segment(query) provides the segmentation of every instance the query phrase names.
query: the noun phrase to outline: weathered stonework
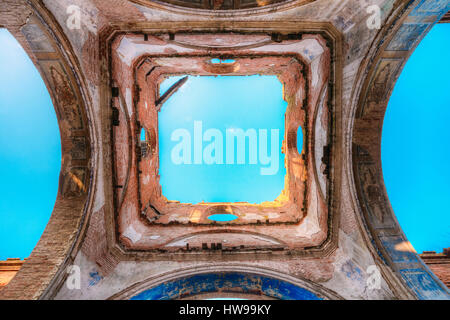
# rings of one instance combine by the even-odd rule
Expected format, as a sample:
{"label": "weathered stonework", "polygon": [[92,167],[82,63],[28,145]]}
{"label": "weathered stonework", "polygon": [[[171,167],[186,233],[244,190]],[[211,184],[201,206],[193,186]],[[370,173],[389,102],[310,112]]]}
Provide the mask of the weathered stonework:
{"label": "weathered stonework", "polygon": [[[40,71],[52,98],[60,127],[63,154],[59,193],[50,221],[34,251],[11,282],[0,291],[0,299],[121,299],[153,296],[151,290],[166,285],[179,285],[181,279],[196,281],[233,277],[232,290],[246,279],[251,297],[296,298],[257,286],[259,278],[295,287],[326,299],[449,299],[448,290],[413,251],[396,220],[382,180],[380,150],[382,122],[390,93],[408,57],[426,33],[450,8],[448,0],[375,0],[382,13],[382,26],[380,30],[367,28],[366,2],[357,0],[283,1],[252,8],[227,8],[228,2],[215,1],[216,10],[183,7],[162,1],[38,0],[5,1],[0,2],[0,25],[8,28],[23,46]],[[291,112],[286,125],[302,123],[309,134],[305,135],[306,157],[296,170],[289,170],[290,182],[296,181],[296,173],[306,173],[306,179],[288,185],[288,192],[299,191],[291,201],[292,213],[258,223],[257,219],[217,226],[205,222],[201,212],[197,225],[192,221],[191,208],[165,203],[159,195],[156,167],[144,167],[138,160],[138,133],[141,125],[156,133],[155,116],[146,118],[142,111],[145,105],[154,109],[154,100],[144,91],[138,99],[136,84],[140,85],[149,71],[157,65],[160,70],[150,75],[153,91],[163,75],[175,72],[209,74],[232,72],[278,74],[283,83]],[[81,269],[81,290],[69,290],[66,284],[68,267],[74,264]],[[80,29],[69,29],[67,5],[78,5],[81,14]],[[169,292],[160,298],[185,298],[198,296],[197,286]],[[205,63],[206,57],[234,57],[239,65],[218,67]],[[230,229],[227,235],[233,244],[220,249],[200,248],[200,243],[217,243],[224,239],[220,228]],[[380,288],[369,287],[372,266],[381,273]],[[323,54],[311,58],[302,50],[311,48],[316,41]],[[147,209],[149,203],[165,214],[158,223]],[[145,189],[142,175],[146,172],[153,174],[149,190]],[[157,139],[149,142],[152,150],[148,157],[157,157]],[[288,151],[294,143],[287,130],[285,145]],[[213,47],[219,34],[227,46]],[[181,215],[171,224],[167,223],[178,209]],[[251,209],[247,204],[237,209],[244,214]],[[318,218],[317,228],[307,220],[312,217]],[[258,57],[245,69],[251,55]],[[157,61],[145,62],[145,56],[152,56]],[[302,100],[307,100],[306,109],[299,108]],[[189,240],[195,250],[185,250]],[[151,239],[155,232],[162,240]],[[304,189],[307,202],[300,198]]]}

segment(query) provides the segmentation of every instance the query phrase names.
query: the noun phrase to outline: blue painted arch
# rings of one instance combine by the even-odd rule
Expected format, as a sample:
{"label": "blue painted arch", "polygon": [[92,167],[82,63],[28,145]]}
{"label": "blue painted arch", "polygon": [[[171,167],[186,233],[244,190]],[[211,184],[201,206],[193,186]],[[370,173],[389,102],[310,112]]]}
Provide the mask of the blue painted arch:
{"label": "blue painted arch", "polygon": [[152,288],[143,291],[131,297],[131,300],[172,300],[200,294],[211,293],[221,291],[234,292],[242,294],[261,295],[284,300],[323,300],[319,296],[308,290],[286,281],[261,275],[250,274],[235,272],[216,272],[218,273],[197,274],[177,279],[162,283]]}

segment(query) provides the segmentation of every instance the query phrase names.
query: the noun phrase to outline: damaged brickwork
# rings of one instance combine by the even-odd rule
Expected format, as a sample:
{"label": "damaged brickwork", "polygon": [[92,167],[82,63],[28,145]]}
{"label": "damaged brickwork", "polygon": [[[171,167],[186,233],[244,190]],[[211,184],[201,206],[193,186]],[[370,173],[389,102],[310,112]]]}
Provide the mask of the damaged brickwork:
{"label": "damaged brickwork", "polygon": [[[113,128],[114,141],[116,197],[118,201],[119,227],[120,238],[128,248],[151,249],[198,251],[212,236],[220,241],[222,250],[235,250],[242,247],[254,249],[271,248],[276,250],[320,245],[327,236],[328,209],[326,200],[328,181],[322,166],[323,150],[326,146],[312,141],[313,137],[323,137],[325,144],[329,135],[329,122],[315,119],[316,109],[328,109],[328,100],[324,98],[329,80],[330,53],[322,36],[299,35],[290,38],[297,39],[283,42],[284,53],[279,51],[278,44],[272,41],[270,36],[233,34],[178,34],[170,41],[170,35],[146,35],[121,36],[112,43],[113,60],[113,82],[119,94],[113,100],[114,108],[118,110],[118,125]],[[159,83],[168,75],[181,73],[200,75],[226,74],[231,75],[267,74],[277,75],[283,85],[284,99],[289,103],[286,115],[284,145],[287,173],[285,189],[276,201],[254,205],[242,203],[186,204],[166,200],[161,192],[158,170],[158,109],[156,103]],[[207,216],[220,211],[229,208],[240,217],[231,223],[213,225]],[[141,127],[155,137],[149,148],[153,152],[141,158],[139,134]],[[305,154],[300,155],[296,149],[296,132],[299,125],[306,130]],[[231,57],[235,62],[228,64],[210,64],[211,57]],[[319,172],[315,172],[314,162],[319,162]],[[214,55],[203,53],[214,48]],[[319,144],[319,148],[313,152],[312,147]],[[138,148],[129,149],[130,143]]]}

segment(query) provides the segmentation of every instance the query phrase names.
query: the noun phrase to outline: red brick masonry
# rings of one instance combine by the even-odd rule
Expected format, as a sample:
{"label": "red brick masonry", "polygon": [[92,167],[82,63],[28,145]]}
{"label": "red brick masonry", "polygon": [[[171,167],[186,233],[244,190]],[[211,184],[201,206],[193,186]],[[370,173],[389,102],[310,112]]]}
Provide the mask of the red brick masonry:
{"label": "red brick masonry", "polygon": [[9,258],[5,261],[0,261],[0,289],[8,284],[10,281],[20,269],[25,260],[21,260],[18,258]]}
{"label": "red brick masonry", "polygon": [[444,284],[450,289],[450,248],[445,248],[442,253],[437,253],[434,251],[424,251],[420,256],[427,265]]}

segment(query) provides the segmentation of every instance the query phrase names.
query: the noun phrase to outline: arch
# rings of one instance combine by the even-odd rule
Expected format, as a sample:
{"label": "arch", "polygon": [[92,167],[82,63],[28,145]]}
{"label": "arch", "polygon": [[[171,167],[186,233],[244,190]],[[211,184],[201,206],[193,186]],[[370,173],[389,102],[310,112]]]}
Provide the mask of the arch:
{"label": "arch", "polygon": [[0,16],[0,21],[5,21],[5,26],[18,41],[35,65],[46,85],[54,106],[61,135],[62,159],[57,198],[49,221],[38,243],[15,277],[0,291],[0,299],[43,299],[59,279],[66,276],[65,267],[71,264],[73,257],[71,253],[77,251],[80,244],[79,240],[87,223],[86,214],[92,201],[88,201],[93,195],[91,188],[97,178],[94,174],[97,160],[91,156],[96,145],[93,119],[91,115],[91,104],[84,78],[71,47],[63,32],[50,13],[41,4],[34,1],[4,1]]}
{"label": "arch", "polygon": [[137,300],[161,300],[209,298],[229,296],[235,294],[242,298],[261,299],[306,300],[343,299],[339,295],[328,289],[312,282],[287,275],[271,269],[241,265],[216,265],[214,266],[204,266],[179,270],[147,279],[124,290],[109,298],[120,300],[126,299]]}
{"label": "arch", "polygon": [[287,10],[291,8],[308,4],[316,0],[251,0],[244,3],[240,1],[231,1],[225,2],[216,0],[195,2],[187,0],[130,0],[130,1],[140,5],[162,9],[180,14],[198,15],[214,17],[218,16],[222,17],[241,16],[247,16]]}
{"label": "arch", "polygon": [[220,273],[198,274],[164,283],[152,288],[146,290],[132,297],[131,300],[169,300],[221,291],[222,290],[244,294],[253,294],[258,293],[265,296],[286,300],[320,300],[319,297],[310,291],[292,284],[288,282],[277,279],[251,274],[246,274],[231,272]]}
{"label": "arch", "polygon": [[383,119],[389,98],[395,83],[407,60],[419,43],[431,28],[450,8],[450,4],[445,1],[420,0],[404,4],[397,9],[388,20],[384,28],[380,30],[358,72],[357,88],[352,94],[352,113],[353,120],[350,124],[351,142],[348,146],[352,165],[348,168],[353,176],[351,188],[356,196],[356,206],[361,213],[360,224],[368,246],[379,265],[392,290],[400,297],[414,299],[450,299],[449,289],[432,273],[415,252],[400,227],[390,204],[384,183],[381,164],[381,139]]}

